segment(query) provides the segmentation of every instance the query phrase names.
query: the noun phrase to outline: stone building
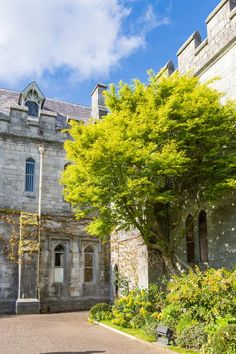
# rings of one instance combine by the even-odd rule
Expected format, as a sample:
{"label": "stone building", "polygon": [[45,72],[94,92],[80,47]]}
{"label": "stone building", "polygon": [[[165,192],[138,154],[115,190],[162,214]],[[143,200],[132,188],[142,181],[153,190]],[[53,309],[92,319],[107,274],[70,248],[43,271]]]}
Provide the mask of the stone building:
{"label": "stone building", "polygon": [[[97,239],[90,237],[84,230],[87,221],[75,221],[70,205],[63,200],[63,187],[59,182],[61,174],[67,164],[63,144],[68,135],[63,130],[71,119],[86,122],[91,115],[91,107],[83,106],[45,98],[37,84],[33,82],[20,93],[2,89],[0,91],[0,247],[0,313],[29,313],[48,312],[83,309],[88,308],[94,303],[108,300],[110,296],[109,289],[109,277],[110,247],[108,243],[104,245]],[[92,94],[92,113],[95,118],[106,114],[101,93],[105,85],[97,85]],[[19,250],[20,262],[17,256]],[[38,249],[38,240],[40,245]]]}
{"label": "stone building", "polygon": [[[203,41],[199,33],[195,31],[177,52],[178,62],[178,68],[176,69],[170,60],[161,71],[162,75],[170,75],[177,69],[181,73],[189,72],[199,77],[202,82],[217,77],[212,86],[224,93],[226,98],[236,99],[236,0],[222,0],[206,19],[207,37]],[[188,229],[176,253],[186,262],[197,264],[201,267],[233,267],[236,263],[236,200],[235,195],[222,197],[214,208],[204,204],[198,215],[194,215],[193,208],[187,206],[183,208],[182,229]],[[117,271],[124,278],[129,280],[131,286],[147,287],[149,283],[156,281],[160,273],[158,264],[154,264],[152,252],[144,245],[137,231],[133,230],[129,233],[123,233],[113,234],[111,240],[111,258],[113,279],[115,280]],[[187,227],[191,224],[191,229]]]}
{"label": "stone building", "polygon": [[[101,117],[106,114],[101,92],[107,87],[98,84],[92,93],[92,106],[88,107],[45,98],[37,85],[33,82],[20,93],[0,89],[0,274],[0,313],[33,313],[85,309],[97,302],[107,301],[119,290],[116,281],[117,273],[129,281],[130,286],[147,287],[149,283],[155,281],[160,274],[158,264],[154,264],[152,254],[143,243],[136,230],[111,234],[111,242],[104,245],[98,240],[89,236],[84,229],[88,220],[75,221],[70,205],[63,200],[63,186],[58,183],[61,173],[66,167],[67,163],[62,143],[69,137],[63,130],[70,120],[87,121],[90,116]],[[213,83],[214,87],[224,92],[228,98],[236,99],[236,0],[222,0],[206,20],[207,28],[207,38],[202,41],[199,32],[194,32],[178,51],[178,69],[181,74],[190,71],[204,81],[216,76],[221,78]],[[226,196],[213,208],[203,204],[197,216],[187,205],[183,211],[183,229],[189,224],[193,225],[183,239],[177,252],[185,261],[198,264],[203,267],[208,265],[215,267],[225,266],[232,267],[236,262],[236,221],[235,196]],[[162,71],[163,75],[171,75],[175,70],[173,63],[169,61]]]}

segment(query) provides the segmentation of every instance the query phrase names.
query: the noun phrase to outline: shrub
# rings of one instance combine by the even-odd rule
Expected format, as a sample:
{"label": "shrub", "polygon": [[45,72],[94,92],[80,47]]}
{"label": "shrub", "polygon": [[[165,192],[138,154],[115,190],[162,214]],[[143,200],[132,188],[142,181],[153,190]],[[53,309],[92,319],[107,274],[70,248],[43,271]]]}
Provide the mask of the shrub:
{"label": "shrub", "polygon": [[111,309],[113,308],[108,304],[106,303],[99,303],[92,307],[89,312],[89,319],[93,321],[93,320],[98,321],[109,319],[111,319],[112,315]]}
{"label": "shrub", "polygon": [[[113,317],[113,323],[125,327],[131,327],[139,324],[133,322],[133,319],[138,315],[136,322],[144,321],[140,318],[147,318],[151,313],[155,311],[157,304],[150,301],[149,298],[149,291],[146,289],[137,289],[129,292],[129,294],[120,298],[116,300],[112,309]],[[151,298],[154,299],[154,297]]]}
{"label": "shrub", "polygon": [[210,337],[216,333],[219,329],[223,328],[229,324],[235,324],[236,326],[236,317],[235,317],[231,315],[226,315],[223,317],[218,317],[214,323],[211,323],[205,327],[205,330],[206,332]]}
{"label": "shrub", "polygon": [[214,324],[218,317],[223,317],[227,315],[234,315],[236,312],[236,271],[231,271],[224,269],[209,269],[202,273],[197,267],[194,271],[190,271],[179,276],[175,276],[172,281],[168,283],[168,293],[166,299],[166,306],[162,312],[162,320],[166,325],[170,326],[172,330],[176,330],[178,323],[181,319],[187,313],[189,317],[198,322],[208,324]]}
{"label": "shrub", "polygon": [[154,337],[155,339],[156,337],[156,332],[158,324],[158,323],[157,319],[153,318],[154,317],[151,317],[147,318],[143,327],[143,330],[149,335]]}
{"label": "shrub", "polygon": [[199,350],[207,341],[207,335],[204,328],[204,325],[200,323],[196,323],[184,328],[183,328],[181,332],[176,336],[176,344],[182,347],[186,348],[190,348]]}
{"label": "shrub", "polygon": [[130,322],[131,326],[131,327],[136,328],[142,328],[145,324],[145,319],[142,314],[138,313],[140,314],[135,315]]}
{"label": "shrub", "polygon": [[210,338],[209,343],[205,348],[205,352],[211,354],[236,354],[236,325],[234,324],[230,324],[220,329]]}

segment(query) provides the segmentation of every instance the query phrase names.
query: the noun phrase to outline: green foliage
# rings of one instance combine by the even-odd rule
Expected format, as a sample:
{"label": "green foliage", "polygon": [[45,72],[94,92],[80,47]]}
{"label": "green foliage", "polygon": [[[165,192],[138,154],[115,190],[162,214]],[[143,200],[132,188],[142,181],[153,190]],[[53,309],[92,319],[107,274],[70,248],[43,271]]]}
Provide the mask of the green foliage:
{"label": "green foliage", "polygon": [[[78,219],[90,215],[92,220],[87,230],[92,234],[104,238],[117,226],[126,229],[131,226],[137,228],[147,245],[154,244],[166,258],[173,252],[175,245],[170,245],[164,226],[170,212],[178,210],[186,200],[196,200],[200,203],[213,200],[221,193],[223,189],[236,187],[235,177],[232,173],[236,165],[235,146],[236,134],[233,133],[236,119],[235,107],[233,103],[220,104],[221,94],[202,83],[195,77],[181,76],[176,73],[167,78],[161,78],[151,74],[148,85],[136,80],[130,86],[121,82],[117,90],[112,86],[106,96],[106,102],[111,112],[101,120],[84,125],[72,121],[69,133],[73,139],[64,143],[68,160],[72,162],[65,171],[62,183],[65,185],[65,199],[76,207]],[[171,213],[176,216],[175,224],[179,222],[179,213]]]}
{"label": "green foliage", "polygon": [[161,315],[162,322],[164,322],[174,330],[181,324],[181,321],[197,321],[212,326],[217,325],[217,319],[220,317],[225,317],[227,316],[234,317],[236,312],[236,271],[230,271],[222,268],[217,270],[213,269],[209,269],[204,272],[202,272],[198,269],[174,278],[168,285],[168,292],[166,299],[166,306]]}
{"label": "green foliage", "polygon": [[225,327],[229,324],[236,324],[236,314],[233,314],[235,315],[225,313],[223,317],[220,316],[216,318],[215,322],[213,323],[208,324],[205,328],[206,333],[210,336],[214,335],[218,330]]}
{"label": "green foliage", "polygon": [[195,323],[182,329],[180,333],[177,335],[176,340],[176,344],[182,347],[186,348],[201,349],[203,345],[207,342],[207,335],[205,331],[204,325],[200,323]]}
{"label": "green foliage", "polygon": [[120,298],[116,300],[112,309],[113,317],[113,323],[124,327],[128,327],[141,328],[138,326],[144,325],[146,319],[155,311],[157,304],[150,301],[148,294],[148,290],[144,289],[137,289],[129,292],[129,294]]}
{"label": "green foliage", "polygon": [[115,324],[108,320],[104,320],[106,321],[101,321],[105,324],[111,327],[116,329],[133,336],[146,341],[151,342],[155,341],[155,337],[147,334],[146,333],[143,329],[133,328],[125,328]]}
{"label": "green foliage", "polygon": [[92,321],[98,321],[107,320],[111,319],[112,315],[111,310],[112,306],[106,303],[100,303],[95,305],[90,309],[89,314],[89,319]]}
{"label": "green foliage", "polygon": [[157,318],[151,316],[147,318],[146,318],[145,322],[143,326],[143,330],[149,335],[154,337],[155,339],[156,337],[156,333],[157,327],[159,322],[158,322]]}
{"label": "green foliage", "polygon": [[206,346],[205,347],[205,352],[209,354],[236,354],[236,324],[230,324],[218,330],[211,338],[208,345]]}
{"label": "green foliage", "polygon": [[119,273],[119,274],[116,275],[117,279],[114,280],[118,282],[119,293],[123,296],[125,296],[129,294],[129,279],[125,276],[124,275]]}
{"label": "green foliage", "polygon": [[141,330],[146,333],[148,337],[155,340],[157,327],[160,322],[165,324],[172,329],[174,343],[183,348],[189,349],[202,350],[208,354],[236,354],[236,270],[216,269],[208,269],[202,273],[197,267],[194,272],[192,271],[175,277],[166,284],[166,291],[154,284],[150,285],[149,289],[136,289],[117,299],[112,307],[106,304],[99,304],[93,307],[90,312],[89,318],[99,320],[97,321],[111,319],[114,326],[118,326],[126,331],[137,331]]}
{"label": "green foliage", "polygon": [[130,322],[131,327],[136,328],[142,328],[145,324],[145,320],[144,316],[140,313],[139,313],[133,317]]}

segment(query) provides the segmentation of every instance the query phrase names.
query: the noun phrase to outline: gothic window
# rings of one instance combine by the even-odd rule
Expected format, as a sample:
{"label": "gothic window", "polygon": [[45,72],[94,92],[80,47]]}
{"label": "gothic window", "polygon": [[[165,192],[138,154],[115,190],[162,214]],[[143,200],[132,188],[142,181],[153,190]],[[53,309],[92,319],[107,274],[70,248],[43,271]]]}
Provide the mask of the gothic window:
{"label": "gothic window", "polygon": [[87,246],[84,251],[84,282],[93,282],[94,278],[94,250],[91,246]]}
{"label": "gothic window", "polygon": [[[64,195],[64,191],[66,186],[65,184],[63,188],[63,192],[62,199],[63,197],[63,202],[66,202]],[[64,165],[64,173],[68,167],[70,164],[71,163],[68,163]]]}
{"label": "gothic window", "polygon": [[38,117],[39,113],[39,108],[38,104],[34,101],[28,100],[25,104],[28,108],[28,115],[34,117]]}
{"label": "gothic window", "polygon": [[26,161],[25,179],[25,191],[28,192],[34,192],[34,186],[35,180],[34,182],[35,176],[35,162],[32,158],[28,158]]}
{"label": "gothic window", "polygon": [[63,283],[64,279],[64,270],[65,254],[64,247],[61,245],[59,245],[55,248],[54,253],[54,282],[59,283]]}
{"label": "gothic window", "polygon": [[200,256],[200,261],[203,262],[207,262],[208,260],[208,249],[207,230],[207,215],[205,211],[203,210],[202,210],[199,215],[199,220],[198,218],[199,224],[199,238]]}
{"label": "gothic window", "polygon": [[195,262],[195,252],[194,233],[194,229],[193,218],[191,214],[189,214],[186,220],[186,240],[187,258],[187,262],[191,263]]}
{"label": "gothic window", "polygon": [[117,263],[114,267],[114,284],[115,292],[115,296],[118,296],[119,288],[119,275],[118,271],[118,267]]}

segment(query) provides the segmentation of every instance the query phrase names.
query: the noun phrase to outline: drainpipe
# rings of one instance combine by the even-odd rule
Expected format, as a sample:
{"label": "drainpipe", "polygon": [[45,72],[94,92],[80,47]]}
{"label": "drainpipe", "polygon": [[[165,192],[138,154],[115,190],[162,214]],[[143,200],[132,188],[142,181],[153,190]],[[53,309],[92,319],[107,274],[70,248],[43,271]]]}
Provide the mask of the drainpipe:
{"label": "drainpipe", "polygon": [[38,298],[40,304],[40,265],[41,245],[41,216],[42,196],[42,183],[43,163],[43,156],[45,149],[43,145],[40,145],[39,148],[40,159],[39,176],[39,188],[38,207],[38,250],[37,269],[37,286]]}
{"label": "drainpipe", "polygon": [[19,261],[18,268],[18,301],[21,297],[21,278],[22,264],[22,260],[21,247],[22,235],[22,231],[21,218],[20,221],[20,230],[19,245],[19,249],[20,253],[19,254],[19,258],[18,263]]}

